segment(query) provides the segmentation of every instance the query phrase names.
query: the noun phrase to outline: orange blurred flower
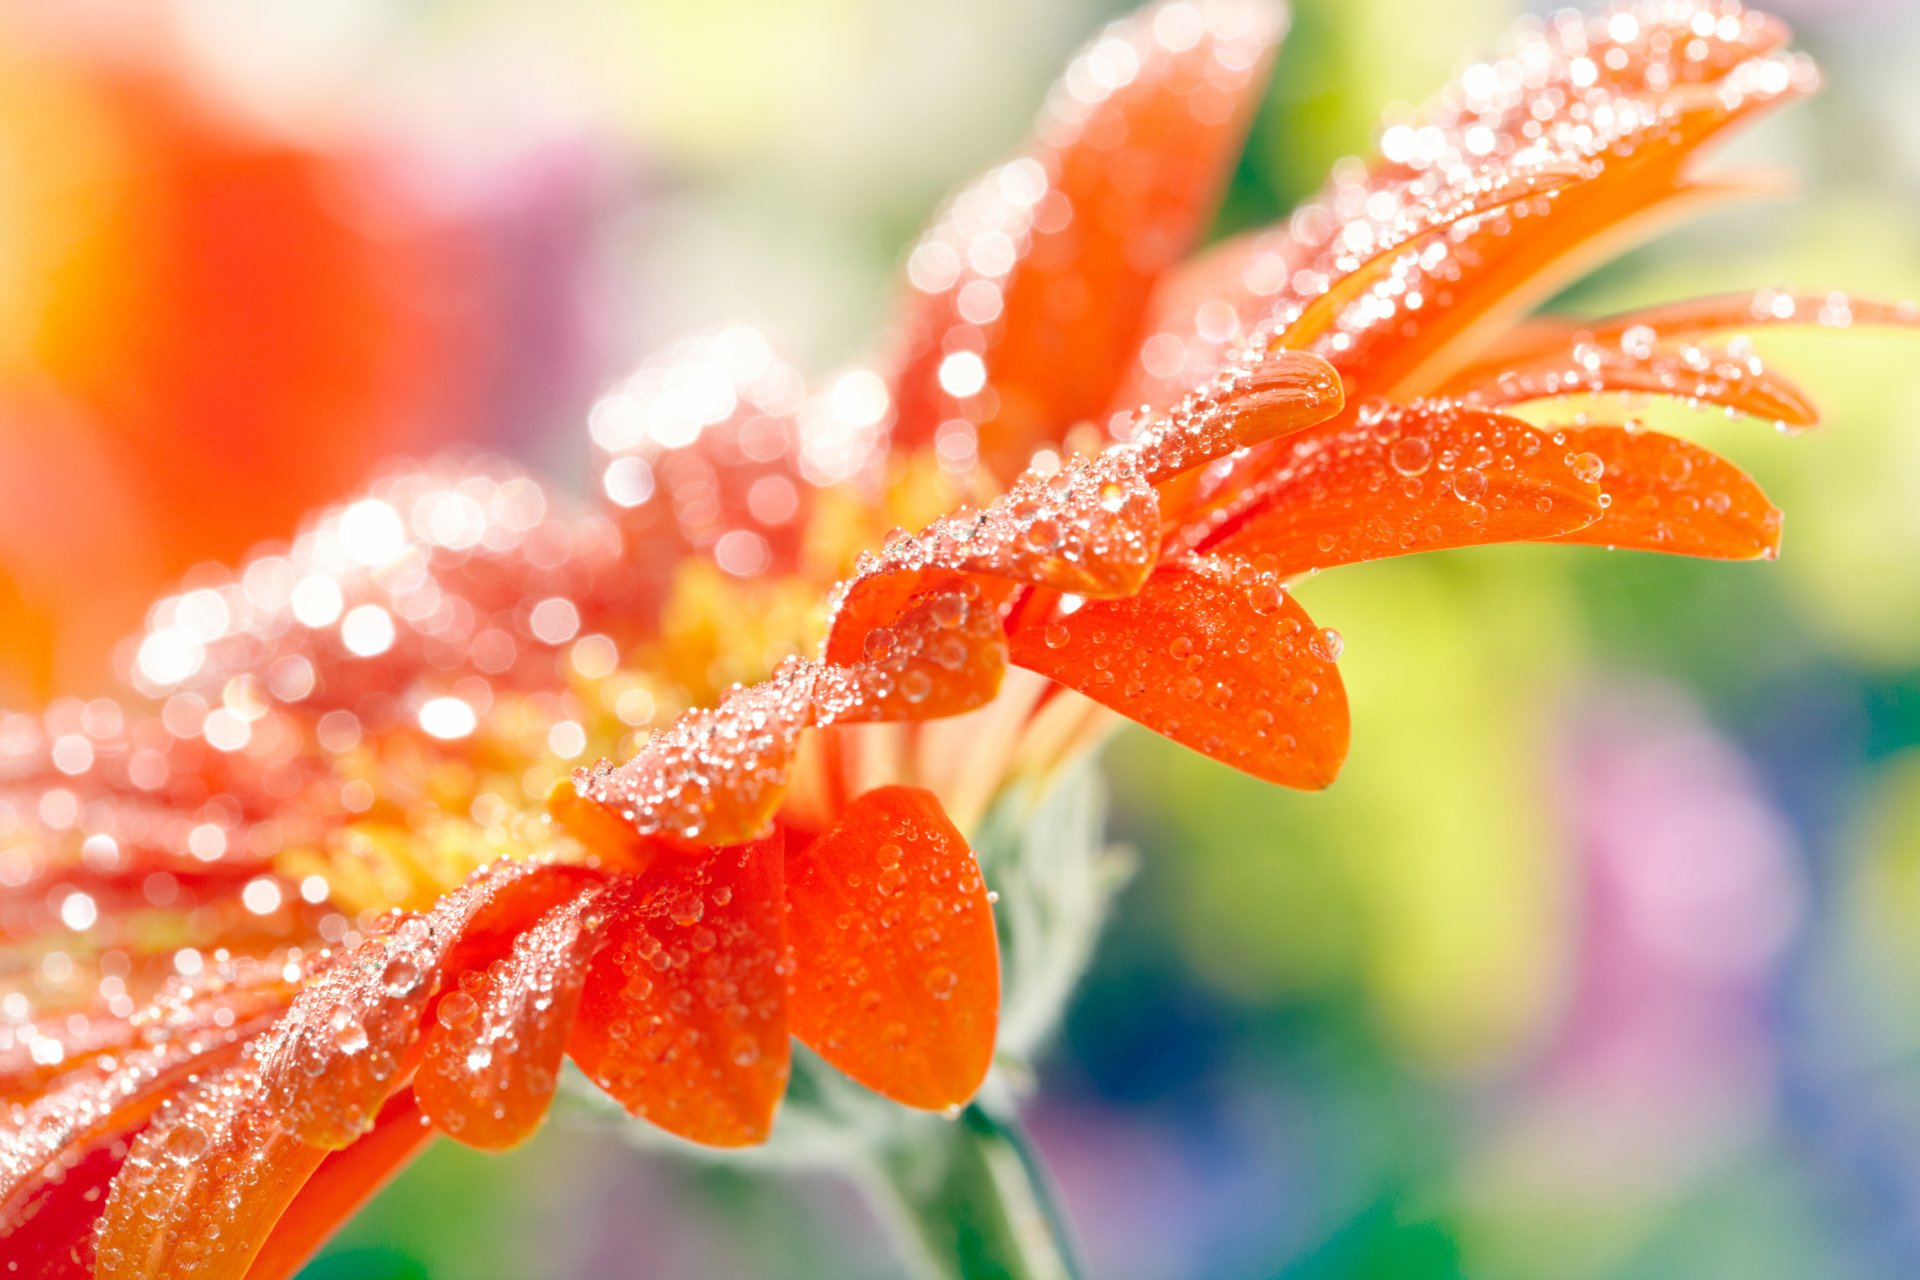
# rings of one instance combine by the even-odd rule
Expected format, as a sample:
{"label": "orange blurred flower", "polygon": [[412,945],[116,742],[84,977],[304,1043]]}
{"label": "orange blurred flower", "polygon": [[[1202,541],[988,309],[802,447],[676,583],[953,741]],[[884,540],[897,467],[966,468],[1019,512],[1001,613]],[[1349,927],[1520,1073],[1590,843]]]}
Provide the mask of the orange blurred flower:
{"label": "orange blurred flower", "polygon": [[1288,590],[1298,575],[1386,555],[1511,540],[1577,541],[1736,559],[1773,554],[1779,514],[1730,462],[1627,422],[1571,425],[1574,398],[1618,391],[1682,396],[1800,425],[1807,401],[1735,343],[1705,347],[1708,332],[1780,321],[1912,320],[1911,310],[1775,292],[1580,325],[1512,318],[1646,215],[1710,194],[1684,168],[1703,143],[1814,82],[1776,23],[1725,5],[1670,2],[1522,28],[1500,59],[1479,66],[1285,225],[1176,266],[1206,219],[1281,24],[1252,0],[1168,0],[1108,30],[1075,63],[1043,115],[1038,146],[962,193],[907,260],[909,293],[891,377],[854,369],[814,396],[756,335],[735,330],[646,366],[594,411],[604,509],[564,516],[526,476],[486,461],[396,477],[231,575],[201,575],[155,609],[131,676],[146,703],[70,702],[0,724],[7,959],[17,977],[0,1065],[15,1128],[0,1163],[0,1231],[32,1274],[281,1276],[435,1129],[482,1148],[511,1146],[540,1123],[566,1055],[631,1112],[697,1142],[732,1146],[765,1138],[786,1083],[792,1035],[866,1086],[913,1107],[944,1109],[972,1097],[992,1063],[1001,974],[988,894],[963,835],[1007,776],[1050,767],[1098,734],[1107,707],[1253,775],[1304,788],[1332,781],[1349,741],[1337,633],[1317,628]]}
{"label": "orange blurred flower", "polygon": [[0,697],[16,699],[97,686],[109,669],[110,652],[155,593],[198,561],[236,557],[256,540],[281,533],[316,505],[361,486],[383,456],[437,439],[420,425],[453,409],[447,372],[447,255],[428,249],[399,216],[380,234],[344,216],[351,198],[373,204],[351,162],[262,136],[196,96],[154,61],[80,50],[50,34],[59,19],[22,11],[0,17],[0,159],[9,175],[0,208],[9,235],[4,298],[0,300],[0,634]]}

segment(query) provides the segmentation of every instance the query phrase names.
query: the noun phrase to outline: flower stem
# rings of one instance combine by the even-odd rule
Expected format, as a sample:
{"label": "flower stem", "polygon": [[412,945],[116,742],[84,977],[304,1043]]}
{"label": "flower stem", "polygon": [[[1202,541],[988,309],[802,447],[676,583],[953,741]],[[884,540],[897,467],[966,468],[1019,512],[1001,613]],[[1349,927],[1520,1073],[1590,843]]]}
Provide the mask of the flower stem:
{"label": "flower stem", "polygon": [[865,1185],[877,1206],[897,1223],[905,1245],[928,1280],[1079,1280],[1080,1273],[1045,1172],[1013,1120],[1000,1119],[976,1102],[951,1121],[929,1121],[909,1140],[887,1144],[873,1159]]}

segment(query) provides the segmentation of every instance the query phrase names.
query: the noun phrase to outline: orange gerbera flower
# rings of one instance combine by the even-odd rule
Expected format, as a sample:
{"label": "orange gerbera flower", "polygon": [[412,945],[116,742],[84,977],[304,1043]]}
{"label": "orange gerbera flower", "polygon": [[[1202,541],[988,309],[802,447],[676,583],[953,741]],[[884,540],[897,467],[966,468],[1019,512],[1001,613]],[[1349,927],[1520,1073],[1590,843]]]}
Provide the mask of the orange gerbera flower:
{"label": "orange gerbera flower", "polygon": [[[797,1037],[855,1079],[907,1105],[941,1110],[969,1099],[992,1062],[1000,970],[989,896],[963,834],[1004,777],[1084,743],[1109,708],[1263,779],[1312,788],[1331,782],[1348,748],[1337,634],[1316,628],[1287,588],[1302,573],[1381,556],[1504,540],[1582,541],[1736,559],[1774,552],[1779,514],[1737,468],[1693,445],[1632,426],[1556,423],[1553,403],[1606,391],[1680,395],[1799,425],[1808,402],[1736,344],[1703,348],[1708,331],[1781,321],[1912,320],[1911,310],[1776,292],[1581,325],[1511,319],[1629,225],[1716,191],[1686,177],[1687,157],[1724,130],[1813,83],[1776,24],[1723,2],[1666,2],[1530,27],[1422,114],[1386,129],[1381,153],[1287,223],[1178,267],[1230,162],[1280,23],[1252,0],[1169,0],[1111,28],[1076,62],[1043,117],[1038,147],[964,191],[908,259],[909,298],[891,378],[856,369],[812,399],[754,335],[735,331],[646,367],[594,412],[604,511],[558,515],[529,478],[479,461],[393,479],[232,575],[207,575],[156,607],[132,672],[144,704],[71,703],[0,723],[9,1016],[0,1067],[13,1125],[0,1160],[0,1236],[26,1276],[281,1276],[434,1130],[483,1148],[511,1146],[539,1124],[567,1055],[627,1109],[695,1142],[735,1146],[767,1136]],[[860,498],[912,525],[854,563],[823,618],[809,607],[872,526]],[[565,775],[588,750],[628,757]]]}

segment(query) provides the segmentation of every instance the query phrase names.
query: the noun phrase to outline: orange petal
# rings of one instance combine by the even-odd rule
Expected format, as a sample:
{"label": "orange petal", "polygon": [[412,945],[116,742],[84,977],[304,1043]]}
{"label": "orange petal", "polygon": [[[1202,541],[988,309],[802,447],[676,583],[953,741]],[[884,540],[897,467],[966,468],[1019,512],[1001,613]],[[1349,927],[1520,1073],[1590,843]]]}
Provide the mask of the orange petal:
{"label": "orange petal", "polygon": [[[207,1078],[176,1097],[137,1138],[109,1194],[96,1239],[96,1280],[153,1280],[191,1274],[197,1280],[242,1280],[287,1210],[330,1154],[298,1139],[274,1116],[257,1070],[258,1055]],[[421,1129],[418,1112],[403,1094],[384,1107],[368,1133],[369,1152],[346,1163],[364,1178],[374,1168],[389,1167],[410,1152]],[[324,1238],[329,1223],[317,1220],[289,1225],[288,1251]],[[350,1189],[329,1181],[318,1190],[319,1206],[334,1212],[350,1208]],[[275,1268],[292,1261],[287,1253],[275,1253]]]}
{"label": "orange petal", "polygon": [[1911,301],[1892,302],[1835,291],[1763,289],[1750,292],[1709,297],[1650,307],[1601,319],[1582,326],[1592,341],[1605,345],[1620,343],[1631,329],[1649,330],[1655,341],[1677,341],[1697,338],[1715,332],[1786,325],[1846,328],[1860,325],[1910,327],[1920,323],[1920,307]]}
{"label": "orange petal", "polygon": [[1477,365],[1475,379],[1451,379],[1449,392],[1467,397],[1474,403],[1496,408],[1545,399],[1616,392],[1645,393],[1724,407],[1785,427],[1807,427],[1818,422],[1818,413],[1805,393],[1786,379],[1764,368],[1750,353],[1692,347],[1683,352],[1651,350],[1651,330],[1645,337],[1636,332],[1627,339],[1628,350],[1582,340],[1559,352],[1493,369]]}
{"label": "orange petal", "polygon": [[1130,443],[1149,484],[1160,485],[1230,453],[1288,435],[1333,418],[1345,406],[1345,389],[1335,368],[1316,354],[1273,348],[1247,357],[1217,380],[1190,393],[1163,416],[1150,419],[1137,429]]}
{"label": "orange petal", "polygon": [[1407,553],[1548,537],[1587,525],[1600,516],[1599,486],[1571,465],[1578,450],[1555,446],[1549,437],[1516,419],[1445,404],[1421,404],[1363,413],[1360,424],[1333,435],[1300,439],[1236,517],[1218,524],[1205,543],[1206,549],[1237,553],[1282,576]]}
{"label": "orange petal", "polygon": [[5,1257],[8,1280],[92,1280],[93,1230],[106,1202],[110,1182],[122,1165],[126,1149],[115,1136],[105,1136],[75,1147],[60,1165],[57,1176],[41,1178],[27,1192],[0,1211],[0,1257]]}
{"label": "orange petal", "polygon": [[782,665],[768,682],[732,692],[718,708],[699,708],[683,714],[622,765],[604,760],[575,772],[573,783],[578,795],[644,836],[666,835],[715,846],[748,842],[764,834],[777,810],[801,733],[821,721],[818,685],[824,673],[818,664],[794,660]]}
{"label": "orange petal", "polygon": [[1727,560],[1772,558],[1778,550],[1783,518],[1753,480],[1725,458],[1690,442],[1651,431],[1606,426],[1566,430],[1567,448],[1591,454],[1605,466],[1600,488],[1612,499],[1601,520],[1553,540]]}
{"label": "orange petal", "polygon": [[548,910],[590,888],[601,878],[590,869],[570,866],[502,863],[475,877],[426,914],[387,917],[385,932],[373,937],[304,987],[269,1041],[271,1047],[260,1068],[261,1085],[270,1109],[298,1139],[316,1147],[343,1148],[359,1137],[391,1093],[415,1047],[428,1000],[441,978],[487,965],[507,952],[515,938]]}
{"label": "orange petal", "polygon": [[261,1030],[257,1020],[223,1031],[212,1025],[171,1030],[161,1043],[92,1062],[74,1070],[18,1112],[19,1125],[0,1157],[0,1223],[16,1220],[26,1202],[94,1146],[119,1140],[143,1125],[155,1107],[186,1079],[227,1067],[244,1048],[244,1037]]}
{"label": "orange petal", "polygon": [[554,908],[514,940],[511,954],[481,971],[463,973],[457,988],[440,997],[413,1088],[424,1112],[436,1126],[463,1144],[485,1150],[502,1150],[524,1141],[536,1130],[551,1101],[592,955],[603,941],[606,915],[619,901],[611,889],[593,888]]}
{"label": "orange petal", "polygon": [[[252,1061],[211,1076],[174,1098],[136,1141],[109,1194],[96,1239],[96,1280],[153,1280],[191,1273],[198,1280],[240,1280],[285,1208],[325,1158],[325,1150],[303,1143],[261,1105],[261,1081]],[[219,1223],[218,1235],[205,1231],[209,1223]]]}
{"label": "orange petal", "polygon": [[999,995],[998,949],[986,891],[971,851],[929,791],[889,785],[858,796],[826,834],[789,855],[787,899],[793,959],[789,1015],[794,1033],[850,1077],[899,1102],[929,1110],[963,1104],[974,1095],[992,1062]]}
{"label": "orange petal", "polygon": [[[868,602],[850,592],[856,607],[837,610],[828,650],[831,655],[858,635],[864,658],[858,668],[859,694],[834,710],[830,718],[837,722],[873,720],[920,720],[962,713],[986,704],[997,690],[1005,668],[1005,644],[998,607],[1005,588],[983,591],[975,580],[921,574],[924,584],[896,615],[867,613]],[[892,595],[895,579],[869,579],[858,585],[876,587],[880,594]],[[869,617],[885,617],[887,621],[868,626]]]}
{"label": "orange petal", "polygon": [[284,1280],[295,1275],[325,1241],[422,1149],[435,1132],[422,1115],[411,1091],[403,1091],[387,1102],[373,1130],[346,1149],[329,1153],[294,1197],[246,1271],[244,1280]]}
{"label": "orange petal", "polygon": [[[895,383],[898,439],[925,446],[947,421],[974,423],[980,460],[1003,484],[1019,474],[1040,445],[1058,441],[1071,425],[1102,414],[1137,343],[1151,288],[1202,232],[1240,145],[1282,25],[1277,8],[1252,0],[1159,4],[1114,24],[1074,63],[1037,126],[1039,146],[1025,158],[992,172],[957,198],[909,259],[910,309],[902,330],[904,351]],[[988,384],[977,394],[942,371],[954,354],[984,358]]]}
{"label": "orange petal", "polygon": [[608,943],[591,965],[569,1053],[585,1073],[633,1114],[691,1141],[724,1148],[763,1142],[786,1086],[790,1057],[787,1022],[784,834],[777,830],[761,841],[712,852],[707,858],[665,860],[648,875],[641,899],[617,916],[608,927]]}
{"label": "orange petal", "polygon": [[1071,687],[1182,744],[1262,779],[1292,787],[1318,789],[1331,783],[1347,753],[1349,729],[1345,691],[1331,658],[1339,641],[1316,629],[1302,608],[1272,575],[1255,572],[1246,561],[1208,556],[1164,563],[1140,595],[1124,600],[1094,602],[1012,637],[1013,661]]}

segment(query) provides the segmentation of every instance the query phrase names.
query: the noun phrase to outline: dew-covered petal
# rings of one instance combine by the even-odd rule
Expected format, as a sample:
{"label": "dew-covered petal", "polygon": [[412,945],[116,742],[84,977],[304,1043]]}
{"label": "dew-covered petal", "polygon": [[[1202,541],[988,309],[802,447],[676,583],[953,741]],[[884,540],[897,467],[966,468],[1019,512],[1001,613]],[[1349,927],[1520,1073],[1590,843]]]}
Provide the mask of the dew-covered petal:
{"label": "dew-covered petal", "polygon": [[[256,1060],[250,1060],[201,1080],[172,1099],[136,1139],[109,1195],[96,1238],[97,1280],[146,1280],[190,1276],[198,1280],[240,1280],[287,1205],[326,1157],[327,1151],[300,1141],[265,1103]],[[217,1235],[205,1228],[219,1223]]]}
{"label": "dew-covered petal", "polygon": [[895,380],[896,438],[916,446],[938,442],[944,457],[977,457],[1004,484],[1024,470],[1036,448],[1057,443],[1069,427],[1104,413],[1137,342],[1152,286],[1202,232],[1240,145],[1283,22],[1278,7],[1259,0],[1168,0],[1112,24],[1075,60],[1037,123],[1037,147],[958,194],[908,259],[909,299],[899,338],[903,348]]}
{"label": "dew-covered petal", "polygon": [[1300,439],[1234,516],[1213,528],[1203,546],[1248,557],[1281,577],[1400,554],[1548,537],[1587,525],[1600,516],[1598,473],[1575,464],[1580,450],[1555,444],[1552,437],[1514,418],[1440,403],[1364,410],[1357,424],[1339,433]]}
{"label": "dew-covered petal", "polygon": [[749,1145],[765,1140],[786,1085],[790,1060],[786,984],[785,835],[777,830],[758,842],[661,862],[647,875],[638,899],[609,923],[606,946],[591,963],[569,1052],[585,1074],[632,1113],[693,1142],[722,1147]]}
{"label": "dew-covered petal", "polygon": [[300,1188],[245,1272],[245,1280],[284,1280],[295,1275],[332,1234],[424,1148],[436,1131],[428,1124],[410,1090],[403,1090],[386,1103],[373,1129],[346,1149],[330,1152]]}
{"label": "dew-covered petal", "polygon": [[[211,1053],[259,1030],[287,1007],[306,968],[291,952],[261,957],[244,956],[208,965],[192,980],[176,976],[162,983],[156,993],[120,1015],[100,999],[80,1008],[35,1009],[31,1018],[10,1024],[10,1045],[0,1053],[0,1101],[30,1102],[45,1097],[49,1087],[65,1087],[99,1060],[110,1066],[159,1048],[193,1045],[196,1052]],[[0,1153],[0,1203],[4,1203],[8,1160]]]}
{"label": "dew-covered petal", "polygon": [[959,714],[987,704],[998,690],[1007,659],[999,609],[1007,588],[998,584],[984,591],[975,579],[921,575],[922,585],[901,612],[882,623],[861,629],[855,622],[859,604],[836,615],[836,635],[847,638],[859,633],[866,659],[854,670],[860,693],[833,714],[832,721],[919,720]]}
{"label": "dew-covered petal", "polygon": [[63,1178],[67,1168],[98,1144],[115,1142],[137,1130],[160,1103],[187,1079],[229,1066],[245,1047],[247,1037],[258,1034],[273,1015],[263,1012],[228,1029],[189,1026],[163,1033],[158,1042],[90,1061],[72,1070],[14,1113],[14,1129],[0,1151],[0,1221],[11,1220],[45,1183]]}
{"label": "dew-covered petal", "polygon": [[1730,331],[1785,326],[1844,329],[1856,326],[1912,327],[1920,323],[1920,305],[1910,300],[1892,301],[1840,291],[1767,288],[1747,292],[1712,296],[1643,308],[1582,324],[1580,328],[1589,341],[1602,345],[1683,342]]}
{"label": "dew-covered petal", "polygon": [[[1591,264],[1599,252],[1616,253],[1626,235],[1646,231],[1692,203],[1685,165],[1705,144],[1769,106],[1812,86],[1811,65],[1786,56],[1747,63],[1730,74],[1737,86],[1614,103],[1614,127],[1601,131],[1564,113],[1548,129],[1569,131],[1571,154],[1591,157],[1594,175],[1538,201],[1513,205],[1395,257],[1388,269],[1342,307],[1325,342],[1326,351],[1343,373],[1363,379],[1365,393],[1393,397],[1428,387],[1466,359],[1479,340]],[[1283,323],[1279,338],[1290,341]]]}
{"label": "dew-covered petal", "polygon": [[[699,708],[682,715],[622,764],[604,760],[575,772],[573,783],[578,796],[645,836],[662,834],[716,846],[752,841],[766,832],[779,805],[801,733],[819,724],[856,695],[845,673],[833,673],[814,663],[790,659],[765,683],[735,690],[716,708]],[[591,839],[600,825],[597,820],[579,824],[581,834]]]}
{"label": "dew-covered petal", "polygon": [[1182,744],[1262,779],[1295,788],[1320,789],[1332,782],[1347,754],[1349,727],[1345,691],[1334,663],[1340,644],[1337,634],[1317,629],[1276,573],[1263,572],[1244,559],[1212,556],[1165,562],[1139,595],[1124,600],[1091,602],[1012,636],[1013,661],[1068,686]]}
{"label": "dew-covered petal", "polygon": [[[235,1280],[255,1276],[254,1261],[316,1172],[337,1154],[298,1140],[269,1103],[257,1066],[276,1046],[260,1044],[241,1063],[207,1077],[175,1096],[137,1138],[109,1194],[96,1239],[98,1280]],[[344,1162],[362,1178],[364,1190],[414,1151],[421,1128],[418,1111],[403,1092],[383,1106],[363,1141],[372,1143],[365,1153]],[[312,1218],[287,1224],[286,1247],[268,1251],[268,1269],[256,1274],[269,1280],[284,1276],[339,1218],[357,1202],[350,1186],[336,1186],[331,1178],[319,1188]],[[285,1033],[276,1028],[269,1042]]]}
{"label": "dew-covered petal", "polygon": [[793,961],[789,1016],[794,1034],[849,1076],[898,1102],[930,1110],[964,1104],[980,1086],[992,1061],[999,996],[998,949],[986,890],[971,851],[930,791],[889,785],[858,796],[829,831],[789,856],[787,896]]}
{"label": "dew-covered petal", "polygon": [[1600,520],[1554,540],[1727,560],[1771,558],[1778,553],[1783,517],[1751,478],[1725,458],[1693,443],[1656,432],[1615,427],[1567,429],[1567,449],[1579,451],[1605,469],[1599,486],[1611,500]]}
{"label": "dew-covered petal", "polygon": [[1127,450],[1117,456],[1134,459],[1148,482],[1158,487],[1230,453],[1292,434],[1333,418],[1345,405],[1345,389],[1338,371],[1317,354],[1277,348],[1247,352],[1161,415],[1151,415],[1131,428]]}
{"label": "dew-covered petal", "polygon": [[537,1129],[552,1099],[591,958],[604,940],[606,920],[624,901],[619,890],[596,886],[553,908],[515,938],[510,953],[482,970],[470,970],[438,999],[413,1088],[422,1110],[437,1127],[463,1144],[485,1150],[502,1150],[526,1140]]}
{"label": "dew-covered petal", "polygon": [[259,1070],[264,1097],[280,1122],[302,1141],[323,1148],[345,1147],[371,1125],[414,1053],[428,1002],[440,980],[486,966],[509,951],[515,938],[545,912],[591,887],[600,877],[588,868],[550,864],[501,863],[479,874],[424,915],[397,915],[384,920],[387,927],[305,986],[275,1033]]}
{"label": "dew-covered petal", "polygon": [[[1387,122],[1372,162],[1341,167],[1318,198],[1296,211],[1284,227],[1244,238],[1191,268],[1200,283],[1168,286],[1140,354],[1134,392],[1150,400],[1219,366],[1253,329],[1265,328],[1267,341],[1297,348],[1311,342],[1339,367],[1355,397],[1402,399],[1436,390],[1440,379],[1540,297],[1608,253],[1727,188],[1686,174],[1689,157],[1734,124],[1811,87],[1816,77],[1807,61],[1778,53],[1785,29],[1760,15],[1701,3],[1637,9],[1616,23],[1607,14],[1524,21],[1495,57],[1473,67],[1419,113]],[[1554,190],[1525,191],[1529,172]]]}
{"label": "dew-covered petal", "polygon": [[1804,391],[1768,368],[1745,345],[1713,348],[1689,344],[1677,350],[1656,350],[1651,345],[1650,331],[1630,330],[1621,343],[1609,346],[1583,339],[1560,351],[1529,360],[1508,362],[1496,369],[1481,365],[1448,382],[1448,392],[1488,407],[1504,407],[1532,401],[1618,392],[1650,394],[1721,407],[1786,427],[1808,427],[1818,422],[1818,412]]}
{"label": "dew-covered petal", "polygon": [[0,1257],[5,1258],[7,1276],[31,1280],[89,1280],[93,1275],[93,1232],[106,1202],[110,1182],[122,1165],[126,1148],[117,1134],[98,1137],[73,1149],[50,1176],[44,1177],[0,1208]]}

